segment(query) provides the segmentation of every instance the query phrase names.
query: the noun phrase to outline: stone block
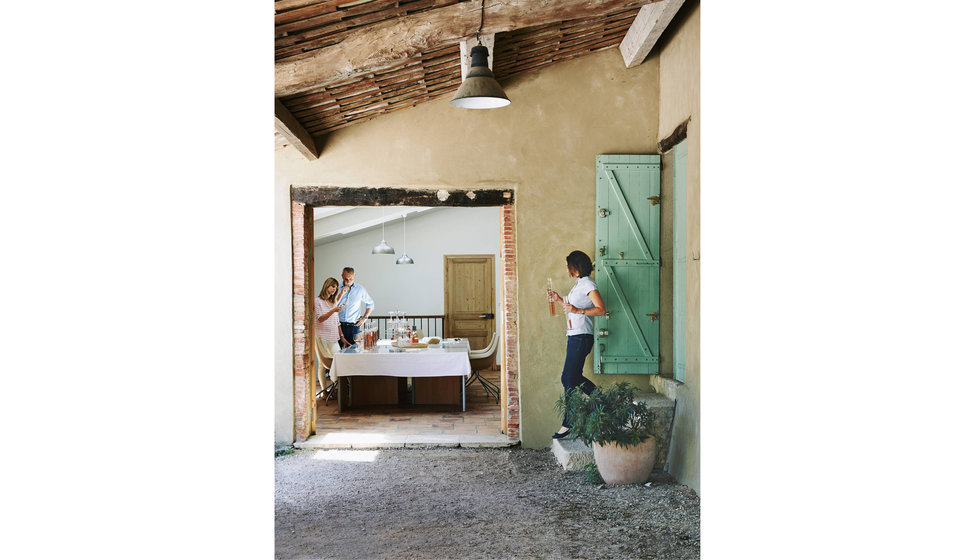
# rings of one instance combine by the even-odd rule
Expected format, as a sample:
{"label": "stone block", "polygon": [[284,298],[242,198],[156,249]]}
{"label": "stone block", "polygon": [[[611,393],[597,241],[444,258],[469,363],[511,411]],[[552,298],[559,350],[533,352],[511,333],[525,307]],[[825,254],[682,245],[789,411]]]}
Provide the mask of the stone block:
{"label": "stone block", "polygon": [[675,406],[675,401],[662,394],[651,391],[637,392],[636,402],[644,402],[654,411],[655,419],[651,432],[656,439],[656,457],[654,468],[660,471],[665,466],[670,442],[670,432]]}
{"label": "stone block", "polygon": [[559,463],[567,471],[583,470],[586,465],[593,462],[593,451],[591,446],[587,446],[579,440],[566,439],[554,439],[552,442],[552,451]]}

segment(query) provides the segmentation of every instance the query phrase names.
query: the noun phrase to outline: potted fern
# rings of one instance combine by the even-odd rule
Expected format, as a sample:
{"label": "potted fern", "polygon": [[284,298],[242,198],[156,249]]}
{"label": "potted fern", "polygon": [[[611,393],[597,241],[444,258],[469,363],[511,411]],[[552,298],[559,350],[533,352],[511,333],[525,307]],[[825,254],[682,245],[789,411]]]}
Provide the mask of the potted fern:
{"label": "potted fern", "polygon": [[655,415],[645,402],[634,402],[637,388],[626,382],[617,382],[606,388],[600,385],[595,388],[591,395],[586,395],[579,386],[564,393],[555,406],[560,414],[567,413],[571,428],[570,437],[592,446],[596,465],[604,481],[609,485],[643,483],[648,479],[655,462],[656,440],[650,435]]}

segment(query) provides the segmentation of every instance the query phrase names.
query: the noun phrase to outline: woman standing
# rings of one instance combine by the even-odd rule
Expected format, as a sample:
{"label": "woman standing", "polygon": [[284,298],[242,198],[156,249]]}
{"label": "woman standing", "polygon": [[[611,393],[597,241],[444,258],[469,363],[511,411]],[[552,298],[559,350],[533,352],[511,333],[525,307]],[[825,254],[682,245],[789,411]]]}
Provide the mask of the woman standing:
{"label": "woman standing", "polygon": [[[339,283],[335,278],[331,277],[326,279],[318,296],[314,301],[314,311],[316,336],[322,339],[327,347],[336,352],[340,350],[340,343],[345,347],[350,345],[344,338],[340,328],[339,313],[345,304],[338,304],[340,295],[338,291]],[[322,391],[326,388],[325,373],[318,361],[317,366],[317,375]]]}
{"label": "woman standing", "polygon": [[[591,394],[596,386],[583,375],[585,358],[591,352],[593,345],[593,317],[605,315],[604,304],[596,284],[589,276],[593,269],[591,261],[584,252],[576,250],[571,252],[566,258],[567,271],[570,277],[578,279],[565,299],[552,290],[548,290],[549,301],[562,301],[567,317],[567,341],[566,356],[561,377],[562,383],[565,393],[579,385],[586,394]],[[570,427],[566,413],[561,428],[553,436],[554,440],[563,438],[568,434]]]}

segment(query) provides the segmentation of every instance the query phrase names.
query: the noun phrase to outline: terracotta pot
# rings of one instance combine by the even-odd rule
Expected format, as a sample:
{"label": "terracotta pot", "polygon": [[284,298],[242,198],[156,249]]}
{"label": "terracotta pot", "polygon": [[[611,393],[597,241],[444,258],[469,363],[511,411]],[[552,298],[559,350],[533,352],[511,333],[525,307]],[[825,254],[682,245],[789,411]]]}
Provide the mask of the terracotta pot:
{"label": "terracotta pot", "polygon": [[624,447],[611,443],[601,446],[593,442],[593,446],[595,463],[602,478],[608,485],[631,484],[640,484],[647,481],[652,471],[656,458],[656,439],[651,436],[638,445]]}

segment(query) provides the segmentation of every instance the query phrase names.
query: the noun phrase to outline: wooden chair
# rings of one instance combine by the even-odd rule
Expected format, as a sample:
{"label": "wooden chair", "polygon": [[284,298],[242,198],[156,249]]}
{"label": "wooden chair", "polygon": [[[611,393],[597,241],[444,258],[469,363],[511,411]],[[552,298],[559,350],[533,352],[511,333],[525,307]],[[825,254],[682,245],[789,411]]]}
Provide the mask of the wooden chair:
{"label": "wooden chair", "polygon": [[331,382],[328,387],[329,370],[332,363],[333,357],[333,353],[329,345],[325,344],[319,337],[315,337],[315,351],[317,363],[317,378],[321,388],[316,397],[325,394],[325,402],[334,394],[338,384]]}
{"label": "wooden chair", "polygon": [[483,349],[469,352],[469,359],[472,371],[470,378],[466,384],[467,386],[475,381],[479,382],[484,389],[488,396],[493,396],[498,404],[499,402],[499,387],[489,380],[483,377],[479,372],[483,369],[488,369],[496,364],[496,355],[499,337],[497,332],[493,332],[489,345]]}

